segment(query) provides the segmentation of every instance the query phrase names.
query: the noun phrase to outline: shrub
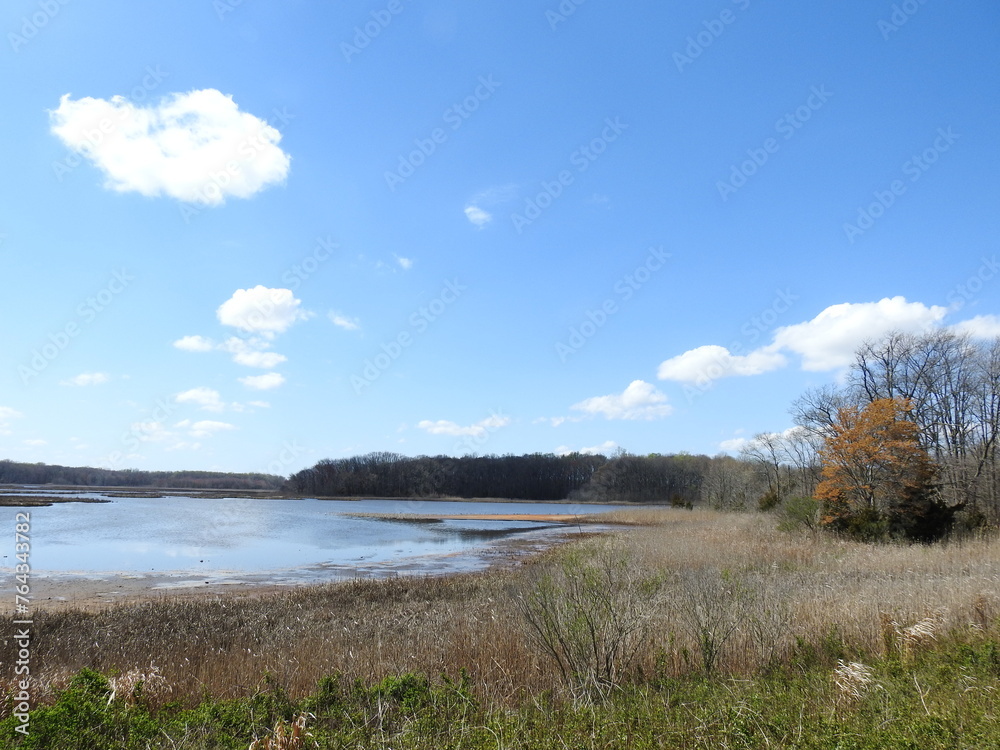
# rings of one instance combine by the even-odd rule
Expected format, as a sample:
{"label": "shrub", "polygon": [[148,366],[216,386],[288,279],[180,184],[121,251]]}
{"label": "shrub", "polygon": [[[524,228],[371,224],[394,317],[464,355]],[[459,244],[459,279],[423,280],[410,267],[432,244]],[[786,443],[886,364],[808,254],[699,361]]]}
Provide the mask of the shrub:
{"label": "shrub", "polygon": [[563,682],[575,698],[606,697],[609,691],[619,684],[643,643],[662,582],[660,578],[648,575],[618,547],[612,544],[605,544],[592,551],[585,549],[572,550],[559,562],[547,566],[538,574],[528,590],[517,595],[515,600],[526,622],[531,639],[557,666]]}

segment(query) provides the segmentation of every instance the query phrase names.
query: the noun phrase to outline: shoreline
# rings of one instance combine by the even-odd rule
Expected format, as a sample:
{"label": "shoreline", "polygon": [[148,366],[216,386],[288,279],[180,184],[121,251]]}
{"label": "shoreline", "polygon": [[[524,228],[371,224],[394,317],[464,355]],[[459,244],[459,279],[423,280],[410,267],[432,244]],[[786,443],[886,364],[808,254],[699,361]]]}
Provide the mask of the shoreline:
{"label": "shoreline", "polygon": [[[192,600],[252,596],[267,596],[300,589],[333,585],[359,579],[412,578],[446,578],[466,574],[485,573],[516,567],[562,544],[601,532],[591,531],[583,533],[566,527],[559,532],[532,538],[506,538],[469,553],[424,556],[388,563],[373,562],[365,565],[312,566],[256,572],[216,571],[207,574],[187,570],[162,572],[149,575],[123,572],[38,574],[31,578],[31,611],[36,612],[58,612],[72,610],[96,612],[122,605],[155,602],[165,600]],[[438,564],[433,570],[426,566],[429,556]]]}

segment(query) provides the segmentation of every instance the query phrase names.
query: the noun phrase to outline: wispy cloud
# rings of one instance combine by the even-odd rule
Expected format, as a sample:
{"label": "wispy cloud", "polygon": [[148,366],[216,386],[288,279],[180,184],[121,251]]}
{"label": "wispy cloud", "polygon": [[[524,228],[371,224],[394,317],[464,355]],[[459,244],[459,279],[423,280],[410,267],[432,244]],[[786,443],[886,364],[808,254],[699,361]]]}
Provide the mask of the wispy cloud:
{"label": "wispy cloud", "polygon": [[176,402],[182,404],[192,404],[205,411],[220,412],[224,410],[225,406],[218,391],[205,387],[197,387],[181,393],[174,398]]}
{"label": "wispy cloud", "polygon": [[7,435],[11,434],[10,429],[10,421],[16,419],[21,418],[23,415],[19,412],[9,407],[0,406],[0,434]]}
{"label": "wispy cloud", "polygon": [[475,205],[469,205],[465,207],[464,212],[469,221],[478,228],[482,228],[493,220],[493,215]]}
{"label": "wispy cloud", "polygon": [[62,382],[61,380],[61,385],[74,386],[91,386],[103,384],[109,382],[110,378],[106,373],[98,372],[93,373],[82,373]]}
{"label": "wispy cloud", "polygon": [[336,311],[330,311],[327,316],[334,325],[348,331],[354,331],[360,329],[360,321],[356,318],[351,318]]}
{"label": "wispy cloud", "polygon": [[433,435],[464,436],[478,437],[495,430],[506,426],[512,422],[510,417],[495,415],[470,425],[463,426],[449,420],[439,420],[435,421],[425,420],[418,422],[417,427]]}
{"label": "wispy cloud", "polygon": [[518,194],[518,185],[509,184],[507,185],[495,186],[479,191],[465,205],[464,212],[469,222],[478,228],[483,228],[493,220],[492,209],[516,198]]}
{"label": "wispy cloud", "polygon": [[250,389],[257,390],[269,390],[282,386],[286,381],[285,377],[281,374],[272,372],[264,375],[243,377],[239,378],[239,382]]}

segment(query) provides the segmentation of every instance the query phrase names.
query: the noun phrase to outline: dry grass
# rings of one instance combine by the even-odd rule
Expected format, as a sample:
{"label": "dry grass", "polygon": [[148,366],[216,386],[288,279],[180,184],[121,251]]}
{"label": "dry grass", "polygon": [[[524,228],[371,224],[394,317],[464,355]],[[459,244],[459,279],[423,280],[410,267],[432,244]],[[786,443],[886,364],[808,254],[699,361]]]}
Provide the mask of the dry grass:
{"label": "dry grass", "polygon": [[[260,596],[235,596],[121,605],[96,613],[69,611],[36,614],[32,662],[43,694],[65,683],[66,676],[86,666],[124,676],[120,695],[127,692],[124,675],[143,682],[143,698],[151,702],[179,701],[193,705],[206,690],[216,697],[240,697],[277,683],[293,697],[310,694],[321,677],[337,673],[369,683],[406,672],[453,675],[466,667],[477,696],[494,705],[512,705],[529,695],[561,686],[558,669],[531,641],[515,602],[537,579],[537,566],[558,565],[559,549],[532,560],[528,569],[449,577],[351,581]],[[649,637],[634,663],[643,674],[673,674],[702,668],[703,622],[722,622],[714,668],[733,674],[747,674],[789,657],[797,643],[822,644],[835,632],[846,650],[845,664],[893,647],[910,656],[950,631],[994,628],[1000,609],[1000,542],[987,538],[932,546],[872,546],[825,537],[774,531],[771,516],[659,509],[633,511],[632,523],[645,525],[618,533],[632,566],[662,575],[665,585],[650,620]],[[0,647],[3,680],[12,685],[12,642],[8,637]],[[712,620],[691,615],[707,593],[719,609]],[[589,538],[575,545],[606,545],[607,539]],[[891,624],[893,640],[886,642],[883,620]]]}

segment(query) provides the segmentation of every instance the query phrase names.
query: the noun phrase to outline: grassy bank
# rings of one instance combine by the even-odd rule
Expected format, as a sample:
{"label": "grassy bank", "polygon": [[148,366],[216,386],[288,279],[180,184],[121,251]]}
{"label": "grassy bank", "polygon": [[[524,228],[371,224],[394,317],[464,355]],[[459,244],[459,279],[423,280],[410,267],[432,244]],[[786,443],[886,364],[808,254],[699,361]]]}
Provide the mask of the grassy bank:
{"label": "grassy bank", "polygon": [[[303,713],[320,747],[921,747],[1000,747],[1000,720],[994,707],[1000,690],[1000,545],[993,537],[935,546],[877,546],[774,530],[771,517],[694,511],[638,511],[644,524],[611,537],[590,537],[546,554],[515,570],[442,578],[361,580],[267,595],[123,605],[95,613],[72,611],[36,614],[32,650],[35,710],[27,747],[241,747]],[[13,691],[13,642],[5,637],[0,654],[9,695]],[[106,733],[87,745],[58,739],[59,732],[92,730]],[[6,746],[18,746],[10,718],[0,726]]]}

